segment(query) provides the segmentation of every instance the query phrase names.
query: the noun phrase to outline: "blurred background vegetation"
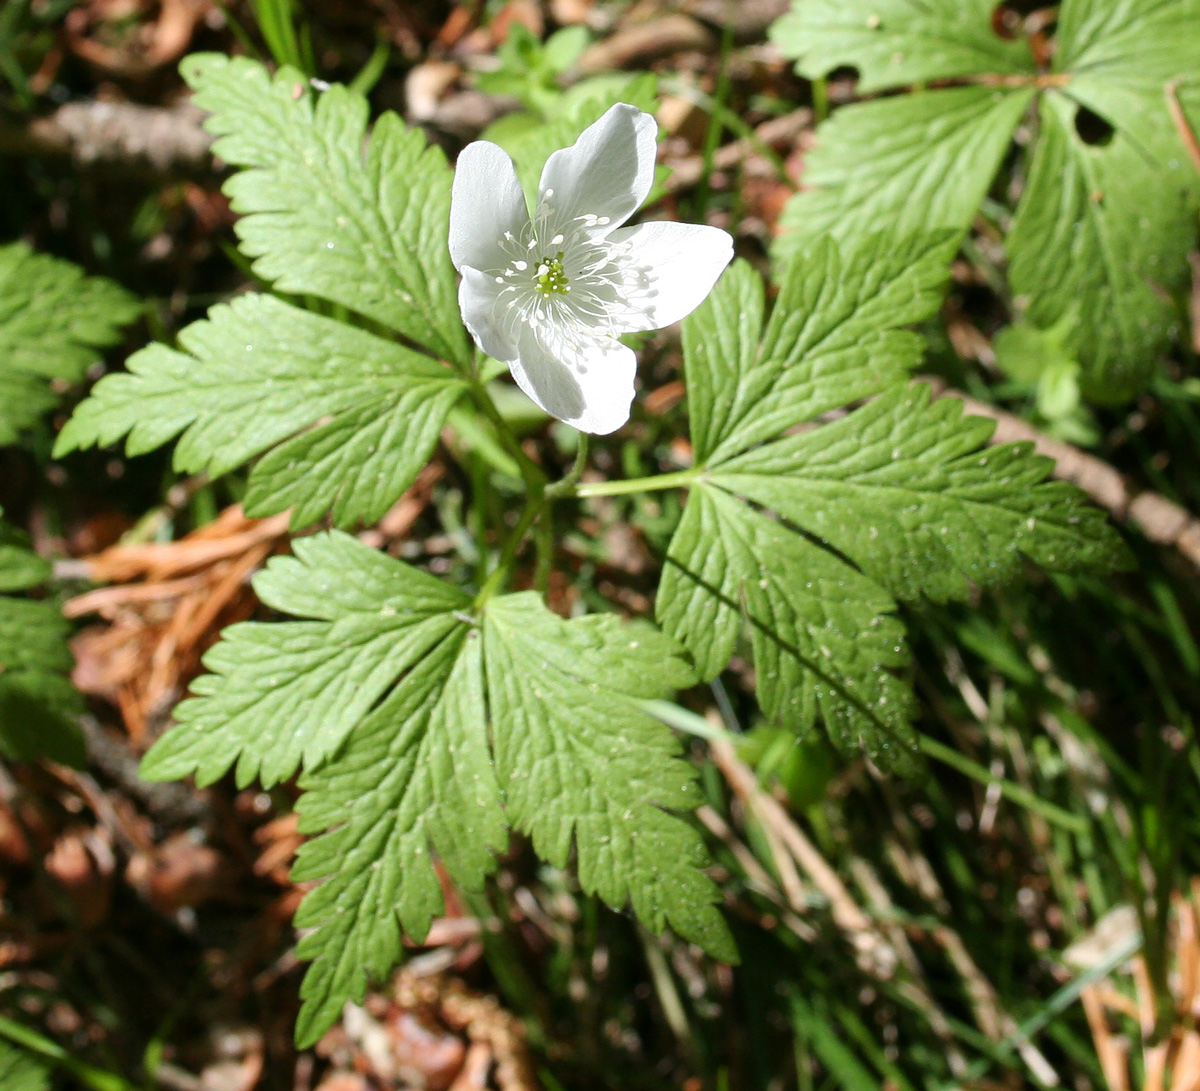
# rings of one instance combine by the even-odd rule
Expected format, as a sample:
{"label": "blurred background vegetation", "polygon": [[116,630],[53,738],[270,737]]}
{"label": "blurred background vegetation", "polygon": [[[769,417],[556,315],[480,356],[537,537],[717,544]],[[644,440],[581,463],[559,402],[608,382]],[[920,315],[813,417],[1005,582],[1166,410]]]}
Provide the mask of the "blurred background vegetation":
{"label": "blurred background vegetation", "polygon": [[[164,451],[135,459],[98,451],[51,460],[53,435],[88,383],[59,382],[57,407],[0,449],[0,507],[56,567],[54,590],[74,624],[75,684],[87,698],[85,770],[45,761],[0,763],[0,1089],[382,1091],[386,1089],[731,1089],[1200,1088],[1200,922],[1194,885],[1200,872],[1200,759],[1194,733],[1200,702],[1200,526],[1200,379],[1195,378],[1200,295],[1179,295],[1179,336],[1133,404],[1101,408],[1084,403],[1052,335],[1016,326],[993,221],[1008,214],[1023,179],[1008,165],[963,246],[940,320],[929,327],[928,377],[998,415],[1007,439],[1031,430],[1122,527],[1139,567],[1105,582],[1050,578],[1031,569],[1019,587],[905,614],[915,644],[925,776],[905,783],[758,721],[744,663],[679,701],[674,724],[693,738],[707,800],[697,817],[710,835],[743,963],[734,970],[638,930],[515,843],[488,896],[451,907],[394,983],[384,984],[309,1054],[291,1047],[299,967],[292,954],[294,792],[143,784],[135,769],[223,625],[259,612],[245,577],[286,542],[285,526],[240,515],[241,478],[179,478]],[[782,208],[802,180],[816,124],[856,93],[853,70],[805,81],[766,39],[780,0],[493,0],[455,5],[434,0],[7,0],[0,10],[0,243],[18,239],[119,283],[145,304],[119,343],[98,354],[89,381],[150,339],[164,339],[255,279],[235,249],[221,172],[175,68],[197,49],[244,53],[356,87],[454,153],[478,135],[518,142],[599,91],[655,106],[663,131],[661,212],[728,228],[741,254],[765,269]],[[552,602],[647,614],[680,501],[667,493],[592,501],[565,509]],[[474,437],[450,429],[441,455],[365,540],[444,575],[480,556],[489,511],[517,486]],[[688,460],[677,330],[648,339],[633,422],[593,448],[596,472],[621,477],[677,468]],[[529,452],[557,473],[570,464],[572,437],[512,401]],[[1041,4],[998,8],[1005,33],[1054,35]]]}

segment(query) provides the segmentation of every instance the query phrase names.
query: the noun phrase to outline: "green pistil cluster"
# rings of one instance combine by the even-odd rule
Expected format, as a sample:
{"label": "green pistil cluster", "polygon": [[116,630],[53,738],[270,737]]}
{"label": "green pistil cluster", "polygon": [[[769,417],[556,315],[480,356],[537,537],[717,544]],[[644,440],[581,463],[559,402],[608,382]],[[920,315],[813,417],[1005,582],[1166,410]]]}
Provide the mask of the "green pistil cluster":
{"label": "green pistil cluster", "polygon": [[537,290],[542,296],[547,297],[554,294],[564,294],[570,291],[569,282],[562,265],[563,252],[559,251],[556,257],[552,258],[542,257],[537,267]]}

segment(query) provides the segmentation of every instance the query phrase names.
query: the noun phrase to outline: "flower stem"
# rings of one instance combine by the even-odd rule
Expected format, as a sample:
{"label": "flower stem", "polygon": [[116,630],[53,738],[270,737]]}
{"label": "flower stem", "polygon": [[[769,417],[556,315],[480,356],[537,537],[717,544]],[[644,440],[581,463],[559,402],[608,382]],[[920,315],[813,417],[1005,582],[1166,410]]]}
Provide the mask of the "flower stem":
{"label": "flower stem", "polygon": [[506,422],[500,414],[483,383],[477,381],[471,384],[471,395],[477,406],[493,425],[501,443],[516,462],[528,490],[532,495],[535,491],[540,494],[545,487],[547,482],[545,474],[524,451]]}
{"label": "flower stem", "polygon": [[589,445],[588,434],[580,432],[578,436],[578,443],[574,462],[570,471],[560,480],[546,487],[545,492],[547,499],[553,499],[562,496],[574,495],[575,487],[581,476],[587,461]]}
{"label": "flower stem", "polygon": [[[504,586],[513,564],[530,529],[546,509],[547,478],[544,472],[525,452],[499,411],[483,384],[477,381],[471,387],[472,399],[492,424],[501,443],[516,462],[527,490],[526,502],[518,521],[506,539],[496,565],[488,575],[475,599],[475,608],[479,609]],[[538,570],[546,569],[547,582],[549,559],[545,535],[540,535],[538,541]]]}
{"label": "flower stem", "polygon": [[692,469],[648,477],[623,480],[587,483],[575,486],[569,495],[580,498],[586,498],[625,495],[684,487],[688,487],[702,476],[703,468]]}
{"label": "flower stem", "polygon": [[545,504],[544,495],[540,489],[535,493],[531,493],[516,525],[506,540],[496,565],[485,581],[474,601],[474,607],[480,610],[503,586],[520,548],[534,522],[543,511]]}

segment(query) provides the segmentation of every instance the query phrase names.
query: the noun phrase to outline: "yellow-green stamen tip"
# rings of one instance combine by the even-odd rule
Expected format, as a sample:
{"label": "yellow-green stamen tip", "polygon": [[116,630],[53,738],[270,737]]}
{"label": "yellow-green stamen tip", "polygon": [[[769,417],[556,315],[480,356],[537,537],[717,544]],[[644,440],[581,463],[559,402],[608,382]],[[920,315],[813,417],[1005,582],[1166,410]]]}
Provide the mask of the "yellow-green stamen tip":
{"label": "yellow-green stamen tip", "polygon": [[541,295],[548,296],[555,294],[564,294],[569,291],[569,282],[562,265],[563,252],[559,251],[556,257],[552,258],[543,257],[538,263],[536,288]]}

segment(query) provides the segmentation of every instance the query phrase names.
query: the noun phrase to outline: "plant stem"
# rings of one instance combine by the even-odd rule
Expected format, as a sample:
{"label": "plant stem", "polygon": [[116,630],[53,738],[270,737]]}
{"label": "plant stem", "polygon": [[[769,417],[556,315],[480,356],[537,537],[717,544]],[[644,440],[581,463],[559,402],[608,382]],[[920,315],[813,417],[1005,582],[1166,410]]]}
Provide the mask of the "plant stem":
{"label": "plant stem", "polygon": [[554,525],[551,506],[547,503],[543,508],[535,529],[536,565],[534,579],[534,586],[544,597],[548,591],[554,556]]}
{"label": "plant stem", "polygon": [[704,471],[701,467],[692,469],[648,477],[614,481],[588,483],[575,486],[569,495],[579,498],[586,498],[625,495],[664,490],[689,486],[702,477]]}
{"label": "plant stem", "polygon": [[0,1035],[32,1053],[48,1059],[64,1069],[82,1085],[94,1091],[138,1091],[137,1087],[118,1075],[95,1068],[75,1060],[62,1046],[23,1025],[0,1015]]}
{"label": "plant stem", "polygon": [[574,495],[574,489],[581,476],[587,461],[589,445],[588,434],[580,432],[578,436],[578,443],[574,462],[569,472],[560,480],[546,487],[545,494],[548,499],[553,499],[562,496]]}
{"label": "plant stem", "polygon": [[536,492],[540,494],[545,487],[547,482],[545,474],[524,451],[506,422],[500,414],[482,382],[476,381],[471,384],[471,395],[477,406],[494,426],[500,442],[517,463],[521,475],[530,493]]}
{"label": "plant stem", "polygon": [[515,527],[506,540],[500,557],[495,568],[490,573],[475,599],[474,606],[478,610],[502,587],[530,528],[541,513],[545,505],[543,491],[539,488],[535,494],[531,492]]}
{"label": "plant stem", "polygon": [[[516,525],[506,539],[496,566],[489,574],[475,599],[475,608],[480,608],[502,588],[525,537],[546,506],[547,479],[545,474],[524,451],[481,382],[475,381],[471,387],[472,398],[483,414],[493,424],[499,441],[515,461],[527,490],[526,504]],[[538,570],[548,569],[549,556],[543,557],[547,544],[543,534],[538,541]]]}

